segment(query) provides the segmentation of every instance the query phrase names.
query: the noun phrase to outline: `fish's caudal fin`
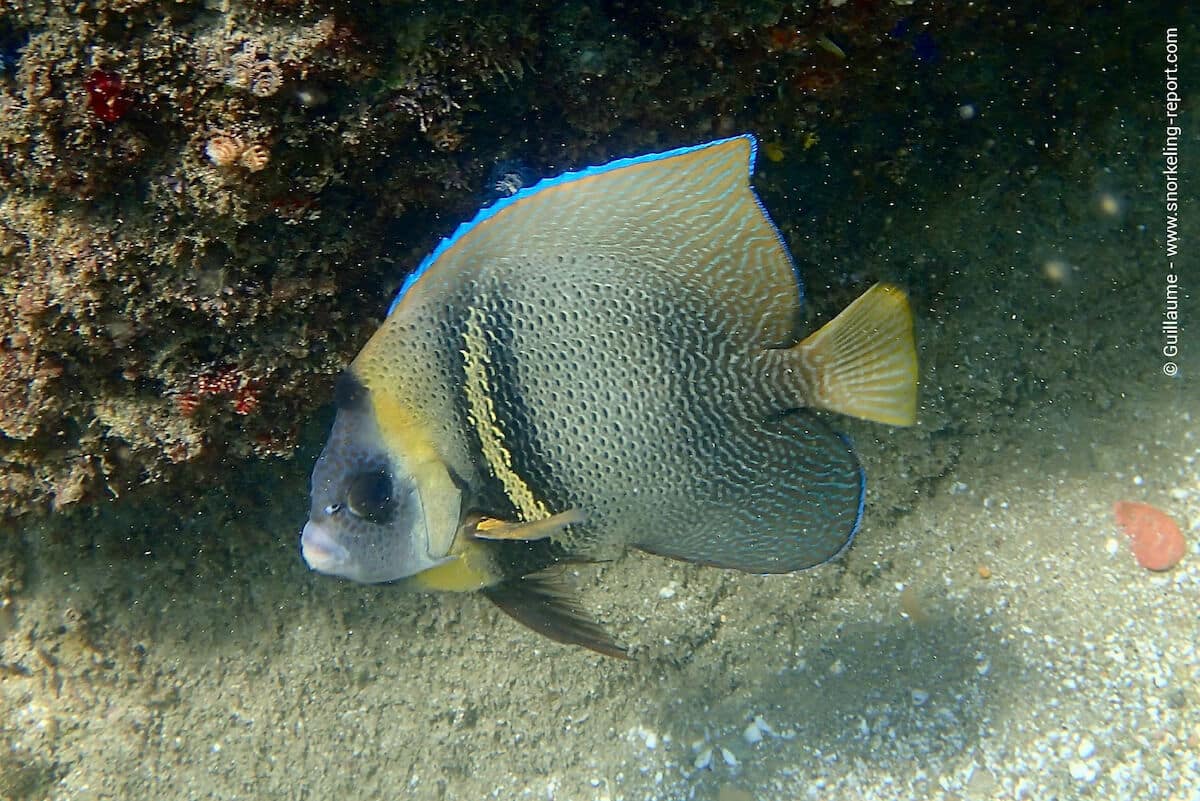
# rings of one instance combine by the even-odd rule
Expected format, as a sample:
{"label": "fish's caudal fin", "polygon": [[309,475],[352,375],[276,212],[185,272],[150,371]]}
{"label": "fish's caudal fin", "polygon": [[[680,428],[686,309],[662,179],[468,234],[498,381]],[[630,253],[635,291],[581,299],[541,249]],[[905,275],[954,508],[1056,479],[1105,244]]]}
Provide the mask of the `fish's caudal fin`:
{"label": "fish's caudal fin", "polygon": [[905,426],[916,422],[918,367],[914,340],[912,316],[907,298],[902,290],[892,285],[880,283],[873,286],[832,320],[784,354],[779,366],[785,375],[780,377],[792,396],[799,394],[800,405],[824,409],[880,423]]}

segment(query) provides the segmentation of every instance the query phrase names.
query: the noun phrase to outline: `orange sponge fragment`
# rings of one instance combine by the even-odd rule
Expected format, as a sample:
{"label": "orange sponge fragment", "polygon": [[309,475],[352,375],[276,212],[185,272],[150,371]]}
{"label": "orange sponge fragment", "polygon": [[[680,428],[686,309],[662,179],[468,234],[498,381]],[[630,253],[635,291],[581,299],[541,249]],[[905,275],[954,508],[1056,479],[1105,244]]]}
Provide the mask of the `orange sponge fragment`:
{"label": "orange sponge fragment", "polygon": [[1114,513],[1117,523],[1131,539],[1131,549],[1139,566],[1155,571],[1165,571],[1175,566],[1186,554],[1186,544],[1179,526],[1168,514],[1148,504],[1128,501],[1120,501],[1114,504]]}

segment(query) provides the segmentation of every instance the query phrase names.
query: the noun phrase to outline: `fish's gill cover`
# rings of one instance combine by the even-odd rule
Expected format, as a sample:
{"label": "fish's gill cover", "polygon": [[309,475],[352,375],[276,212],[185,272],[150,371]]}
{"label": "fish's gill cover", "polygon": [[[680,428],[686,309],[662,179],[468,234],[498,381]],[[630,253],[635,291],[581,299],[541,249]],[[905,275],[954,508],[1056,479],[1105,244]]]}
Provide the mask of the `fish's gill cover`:
{"label": "fish's gill cover", "polygon": [[493,257],[533,252],[557,256],[591,254],[620,257],[627,247],[631,256],[658,245],[672,249],[656,261],[661,268],[685,268],[734,310],[755,318],[764,346],[789,345],[800,310],[801,282],[787,247],[750,185],[757,148],[754,136],[749,134],[621,160],[544,180],[480,211],[473,220],[462,224],[410,273],[387,311],[390,317],[416,282],[432,270],[486,269]]}

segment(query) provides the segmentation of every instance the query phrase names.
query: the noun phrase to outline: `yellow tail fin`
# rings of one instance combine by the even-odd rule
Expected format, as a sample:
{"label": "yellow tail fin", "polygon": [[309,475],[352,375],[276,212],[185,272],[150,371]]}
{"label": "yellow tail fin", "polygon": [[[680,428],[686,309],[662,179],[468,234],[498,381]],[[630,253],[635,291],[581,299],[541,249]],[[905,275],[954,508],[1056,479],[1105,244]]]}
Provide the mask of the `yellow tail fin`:
{"label": "yellow tail fin", "polygon": [[807,404],[844,414],[891,425],[912,425],[916,421],[918,371],[911,313],[906,295],[897,287],[881,283],[873,286],[833,319],[796,346],[797,354],[809,369],[804,371],[813,377],[805,392]]}

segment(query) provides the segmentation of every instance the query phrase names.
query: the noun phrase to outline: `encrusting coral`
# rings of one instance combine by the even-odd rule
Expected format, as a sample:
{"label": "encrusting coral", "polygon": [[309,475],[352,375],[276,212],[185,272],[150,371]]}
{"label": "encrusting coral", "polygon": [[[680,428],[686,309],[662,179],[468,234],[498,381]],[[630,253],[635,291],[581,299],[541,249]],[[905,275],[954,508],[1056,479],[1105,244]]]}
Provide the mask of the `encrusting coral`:
{"label": "encrusting coral", "polygon": [[217,167],[230,167],[237,164],[246,148],[237,137],[224,134],[216,134],[209,139],[205,146],[205,153],[209,160]]}

